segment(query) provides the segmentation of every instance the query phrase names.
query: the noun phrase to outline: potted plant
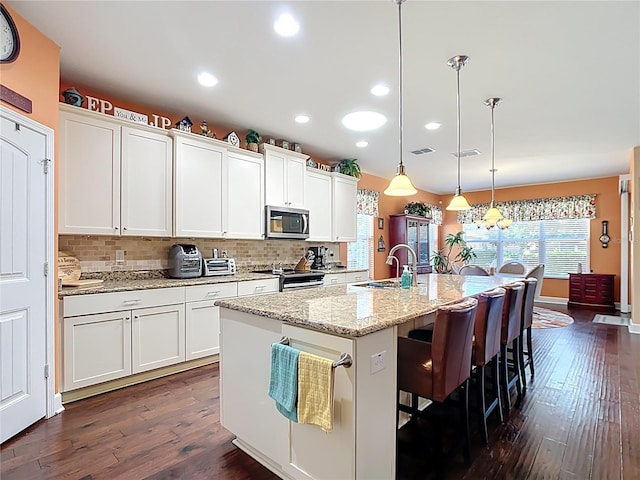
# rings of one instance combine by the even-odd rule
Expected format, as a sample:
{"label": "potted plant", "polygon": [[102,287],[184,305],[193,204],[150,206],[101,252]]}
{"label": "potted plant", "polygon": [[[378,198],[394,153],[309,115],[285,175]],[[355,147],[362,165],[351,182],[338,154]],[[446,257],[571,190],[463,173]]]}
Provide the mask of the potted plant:
{"label": "potted plant", "polygon": [[361,170],[356,158],[351,158],[349,159],[344,159],[339,163],[340,173],[347,175],[352,176],[359,179],[361,176]]}
{"label": "potted plant", "polygon": [[421,216],[427,218],[431,218],[431,208],[426,203],[418,202],[409,202],[405,207],[405,213],[415,215]]}
{"label": "potted plant", "polygon": [[262,138],[258,132],[252,129],[250,129],[246,136],[247,149],[254,152],[258,152],[258,145],[262,140]]}
{"label": "potted plant", "polygon": [[[452,263],[458,261],[465,265],[469,263],[473,259],[477,257],[476,253],[473,251],[473,247],[467,245],[466,241],[462,237],[464,231],[460,231],[455,234],[448,234],[445,238],[445,247],[433,254],[432,259],[431,257],[433,267],[437,273],[452,273]],[[457,252],[453,260],[449,259],[455,246],[457,248]]]}

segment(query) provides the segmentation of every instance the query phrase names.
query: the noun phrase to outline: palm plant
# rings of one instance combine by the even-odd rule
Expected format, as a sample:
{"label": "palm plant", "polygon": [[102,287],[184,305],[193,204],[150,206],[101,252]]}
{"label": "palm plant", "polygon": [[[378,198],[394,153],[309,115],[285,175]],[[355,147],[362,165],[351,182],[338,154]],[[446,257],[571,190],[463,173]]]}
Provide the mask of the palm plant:
{"label": "palm plant", "polygon": [[[473,251],[473,247],[469,246],[462,237],[465,232],[460,231],[455,234],[447,234],[445,238],[445,247],[433,254],[432,259],[431,257],[433,267],[437,273],[452,273],[452,263],[458,261],[464,265],[469,263],[473,259],[477,257],[476,253]],[[457,252],[452,261],[450,258],[454,248],[457,248]]]}

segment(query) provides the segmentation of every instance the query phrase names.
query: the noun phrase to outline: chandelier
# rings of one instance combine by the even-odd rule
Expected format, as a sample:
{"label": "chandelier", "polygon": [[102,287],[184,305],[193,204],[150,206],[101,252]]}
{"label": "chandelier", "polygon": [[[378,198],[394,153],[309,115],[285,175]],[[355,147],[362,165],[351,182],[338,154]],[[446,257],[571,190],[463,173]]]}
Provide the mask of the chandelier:
{"label": "chandelier", "polygon": [[503,230],[511,226],[512,220],[505,218],[495,204],[495,130],[494,113],[495,107],[503,100],[500,98],[493,97],[484,101],[485,105],[491,108],[491,173],[492,177],[491,194],[491,202],[489,208],[481,220],[475,221],[478,228],[485,226],[488,230],[495,226]]}

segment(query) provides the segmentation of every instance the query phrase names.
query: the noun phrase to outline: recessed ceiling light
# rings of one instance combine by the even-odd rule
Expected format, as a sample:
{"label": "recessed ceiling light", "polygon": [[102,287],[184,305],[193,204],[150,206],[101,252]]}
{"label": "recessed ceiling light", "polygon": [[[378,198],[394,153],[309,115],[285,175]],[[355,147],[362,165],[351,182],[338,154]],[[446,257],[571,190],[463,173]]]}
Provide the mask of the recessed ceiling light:
{"label": "recessed ceiling light", "polygon": [[433,121],[435,122],[430,122],[425,125],[425,128],[428,130],[436,130],[440,128],[441,124],[440,122],[437,122]]}
{"label": "recessed ceiling light", "polygon": [[356,146],[360,148],[364,148],[368,146],[368,142],[366,140],[363,140],[356,142]]}
{"label": "recessed ceiling light", "polygon": [[373,95],[378,96],[384,96],[388,94],[389,92],[389,87],[383,84],[379,84],[372,87],[371,92]]}
{"label": "recessed ceiling light", "polygon": [[385,124],[387,120],[385,116],[379,113],[370,111],[361,111],[357,112],[353,112],[344,116],[342,120],[343,125],[350,130],[359,131],[367,131],[376,129]]}
{"label": "recessed ceiling light", "polygon": [[283,14],[274,22],[273,27],[274,29],[279,35],[287,37],[295,35],[299,30],[299,23],[295,20],[291,14],[286,13]]}
{"label": "recessed ceiling light", "polygon": [[198,81],[202,86],[209,87],[215,86],[218,82],[217,78],[211,74],[206,72],[205,72],[198,74]]}
{"label": "recessed ceiling light", "polygon": [[310,119],[310,117],[306,115],[299,115],[295,117],[295,121],[298,123],[308,123]]}

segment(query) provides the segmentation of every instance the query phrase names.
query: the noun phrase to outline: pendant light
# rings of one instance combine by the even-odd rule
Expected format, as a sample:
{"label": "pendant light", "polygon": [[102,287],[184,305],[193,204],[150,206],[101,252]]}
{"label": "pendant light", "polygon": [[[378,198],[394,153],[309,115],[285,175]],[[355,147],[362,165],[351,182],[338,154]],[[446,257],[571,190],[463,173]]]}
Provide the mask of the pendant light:
{"label": "pendant light", "polygon": [[416,189],[409,178],[406,174],[402,160],[403,152],[403,65],[402,42],[402,20],[401,7],[405,0],[394,0],[398,7],[399,55],[399,162],[396,175],[391,181],[384,194],[391,196],[409,196],[417,193]]}
{"label": "pendant light", "polygon": [[496,225],[501,229],[508,228],[512,221],[505,218],[495,204],[495,131],[494,112],[495,108],[502,100],[501,98],[492,97],[484,101],[485,105],[491,108],[491,172],[492,176],[491,199],[490,207],[483,217],[483,221],[486,228],[489,229]]}
{"label": "pendant light", "polygon": [[456,189],[455,194],[448,206],[447,205],[446,210],[455,211],[468,210],[472,208],[466,199],[462,194],[460,183],[461,170],[460,165],[461,151],[460,128],[460,70],[468,61],[470,57],[463,55],[458,55],[448,60],[448,65],[456,71],[457,85],[457,177],[458,185]]}

